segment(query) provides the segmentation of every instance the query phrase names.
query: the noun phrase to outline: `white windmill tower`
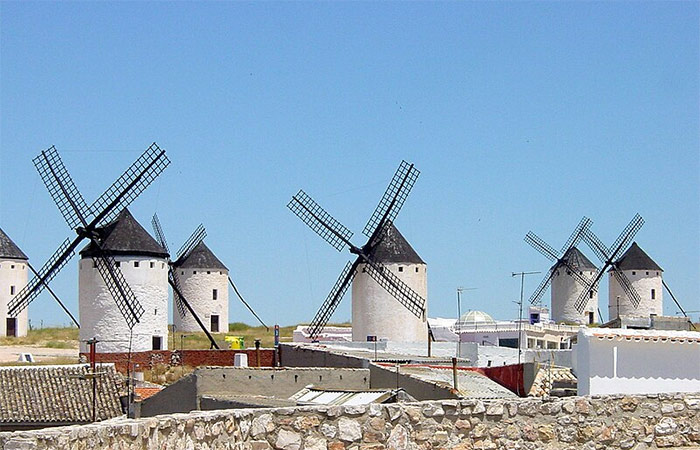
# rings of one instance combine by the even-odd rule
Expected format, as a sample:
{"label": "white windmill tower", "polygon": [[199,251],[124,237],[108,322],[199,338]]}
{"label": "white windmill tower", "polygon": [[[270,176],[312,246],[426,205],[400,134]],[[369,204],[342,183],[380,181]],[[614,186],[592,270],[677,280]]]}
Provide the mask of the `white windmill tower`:
{"label": "white windmill tower", "polygon": [[[135,219],[128,210],[124,209],[115,220],[95,230],[101,237],[101,249],[91,242],[80,253],[81,257],[79,272],[79,303],[81,351],[87,351],[86,340],[96,338],[100,341],[100,352],[128,352],[131,344],[131,351],[167,350],[168,334],[168,254]],[[100,252],[110,254],[144,311],[138,322],[134,325],[132,334],[107,284],[101,275],[94,258]]]}
{"label": "white windmill tower", "polygon": [[[178,274],[178,279],[181,291],[205,326],[212,333],[228,332],[229,318],[228,269],[214,254],[203,241],[200,241],[190,252],[177,260],[173,265]],[[197,332],[201,330],[192,314],[179,315],[173,314],[176,331]]]}
{"label": "white windmill tower", "polygon": [[[334,218],[304,192],[300,191],[294,196],[287,206],[315,232],[339,251],[346,247],[357,256],[354,262],[348,262],[308,328],[311,338],[316,339],[328,322],[355,277],[360,276],[361,282],[353,287],[353,340],[366,340],[368,336],[384,337],[412,341],[423,341],[427,339],[426,279],[425,264],[410,246],[393,226],[393,222],[404,203],[420,172],[410,163],[402,161],[377,207],[363,230],[368,239],[360,248],[350,241],[353,233]],[[416,317],[417,321],[403,322],[400,318],[405,310]],[[392,254],[397,255],[386,264],[375,257]],[[355,298],[359,301],[360,312],[354,311],[356,305]],[[381,305],[376,307],[368,304],[377,300]],[[364,277],[370,277],[375,283],[371,285]],[[423,335],[419,336],[418,328],[424,330]],[[407,268],[414,271],[409,278]],[[405,333],[397,328],[412,330]],[[391,296],[394,301],[384,301]],[[370,321],[369,325],[364,323],[365,318]],[[377,316],[384,316],[377,323]],[[380,296],[378,287],[384,290]],[[392,248],[399,245],[403,250]],[[407,258],[406,253],[414,254]],[[382,328],[375,328],[380,324]]]}
{"label": "white windmill tower", "polygon": [[[425,341],[427,334],[426,316],[418,317],[399,305],[395,297],[374,280],[366,271],[366,264],[359,264],[358,273],[352,283],[352,341],[365,341],[368,336],[375,336],[379,339],[401,342],[414,342]],[[368,253],[374,262],[380,263],[422,298],[427,299],[427,265],[416,252],[394,225],[390,224],[387,228],[385,237]]]}
{"label": "white windmill tower", "polygon": [[26,308],[15,317],[8,316],[8,305],[10,301],[20,290],[24,288],[28,280],[28,258],[10,238],[0,228],[0,336],[12,336],[17,337],[26,336],[28,327],[28,313]]}
{"label": "white windmill tower", "polygon": [[[525,241],[554,263],[550,268],[547,274],[530,298],[531,304],[538,304],[546,289],[551,285],[551,317],[556,322],[565,322],[586,324],[595,322],[595,313],[598,308],[598,299],[597,292],[591,289],[592,280],[598,275],[597,267],[575,246],[585,237],[592,222],[589,218],[583,217],[559,252],[531,231],[525,236]],[[586,293],[588,302],[581,310],[577,309],[577,303],[583,294]]]}
{"label": "white windmill tower", "polygon": [[[663,315],[663,282],[662,277],[663,269],[644,252],[634,241],[629,249],[618,259],[610,271],[609,288],[609,315],[610,319],[622,316],[639,316],[648,317],[652,314]],[[625,279],[618,275],[622,273],[638,296],[639,300],[638,305],[634,305],[620,281]]]}
{"label": "white windmill tower", "polygon": [[[552,279],[551,292],[551,317],[556,322],[591,324],[596,322],[596,313],[598,309],[598,292],[589,289],[576,278],[575,271],[579,277],[583,277],[590,284],[597,273],[598,269],[578,248],[572,247],[563,256],[564,265],[556,268]],[[589,300],[582,314],[576,309],[575,304],[584,291],[588,291]]]}

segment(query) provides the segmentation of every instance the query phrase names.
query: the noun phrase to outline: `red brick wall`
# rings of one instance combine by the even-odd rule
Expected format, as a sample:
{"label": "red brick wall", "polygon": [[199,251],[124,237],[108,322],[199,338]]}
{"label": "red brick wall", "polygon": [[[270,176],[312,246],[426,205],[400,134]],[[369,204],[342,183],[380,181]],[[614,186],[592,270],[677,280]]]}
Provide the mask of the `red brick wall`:
{"label": "red brick wall", "polygon": [[[177,350],[173,351],[167,350],[139,352],[131,352],[131,362],[132,370],[138,371],[151,369],[155,364],[164,364],[174,366],[179,366],[183,363],[188,366],[196,367],[203,366],[233,366],[235,353],[244,353],[248,354],[248,366],[257,367],[256,350],[250,349],[248,350]],[[126,373],[129,357],[129,353],[96,353],[96,363],[114,363],[117,370],[122,373]],[[274,349],[260,349],[260,367],[272,367],[274,362]],[[90,358],[89,353],[80,353],[88,362]]]}

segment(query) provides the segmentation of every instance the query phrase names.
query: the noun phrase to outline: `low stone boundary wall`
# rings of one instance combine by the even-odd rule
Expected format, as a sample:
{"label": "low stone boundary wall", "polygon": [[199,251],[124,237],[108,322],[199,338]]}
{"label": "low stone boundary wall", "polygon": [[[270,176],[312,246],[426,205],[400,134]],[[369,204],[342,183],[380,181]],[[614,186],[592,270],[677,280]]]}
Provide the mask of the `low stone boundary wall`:
{"label": "low stone boundary wall", "polygon": [[526,399],[484,402],[475,400],[461,400],[383,405],[312,407],[245,410],[226,410],[167,415],[138,420],[118,419],[96,424],[0,434],[0,449],[94,449],[103,448],[126,449],[239,449],[260,450],[274,448],[287,450],[402,449],[584,449],[588,450],[609,448],[640,449],[663,447],[700,447],[700,394],[665,394],[638,396],[573,397],[549,401]]}

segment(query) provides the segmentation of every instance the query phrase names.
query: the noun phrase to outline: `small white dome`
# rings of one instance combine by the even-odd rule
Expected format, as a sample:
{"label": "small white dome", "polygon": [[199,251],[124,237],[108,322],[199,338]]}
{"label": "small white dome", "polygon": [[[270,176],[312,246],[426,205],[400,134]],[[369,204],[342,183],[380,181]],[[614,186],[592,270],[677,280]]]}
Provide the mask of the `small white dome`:
{"label": "small white dome", "polygon": [[464,324],[490,324],[495,323],[495,320],[488,314],[484,312],[475,310],[473,311],[469,311],[461,316],[460,322]]}

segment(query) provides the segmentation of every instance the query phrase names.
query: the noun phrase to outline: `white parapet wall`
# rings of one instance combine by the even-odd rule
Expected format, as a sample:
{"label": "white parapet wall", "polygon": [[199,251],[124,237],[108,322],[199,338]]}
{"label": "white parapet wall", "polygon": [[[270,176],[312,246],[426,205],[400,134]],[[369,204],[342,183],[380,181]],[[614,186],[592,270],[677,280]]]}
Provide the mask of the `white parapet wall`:
{"label": "white parapet wall", "polygon": [[700,392],[700,332],[655,330],[605,329],[581,329],[578,334],[578,343],[574,346],[573,359],[574,370],[578,379],[578,395],[615,394],[652,394],[676,392]]}
{"label": "white parapet wall", "polygon": [[160,349],[167,350],[168,338],[168,264],[164,259],[144,256],[117,256],[113,259],[119,263],[119,267],[131,289],[145,311],[131,334],[125,319],[94,264],[92,258],[81,258],[79,265],[79,292],[80,352],[90,351],[84,341],[94,338],[99,340],[97,351],[104,353],[129,351],[131,341],[131,351],[135,352],[153,350],[154,338],[160,338]]}
{"label": "white parapet wall", "polygon": [[0,337],[8,336],[7,329],[8,319],[14,319],[15,327],[15,332],[14,336],[21,337],[27,335],[28,325],[28,308],[26,308],[15,317],[8,316],[8,304],[17,293],[27,284],[29,267],[26,260],[10,259],[1,258],[0,261]]}

